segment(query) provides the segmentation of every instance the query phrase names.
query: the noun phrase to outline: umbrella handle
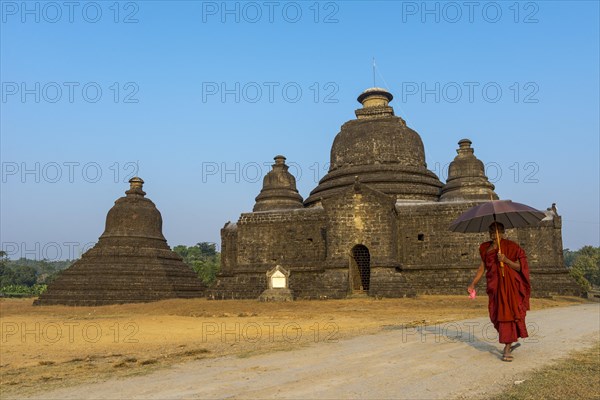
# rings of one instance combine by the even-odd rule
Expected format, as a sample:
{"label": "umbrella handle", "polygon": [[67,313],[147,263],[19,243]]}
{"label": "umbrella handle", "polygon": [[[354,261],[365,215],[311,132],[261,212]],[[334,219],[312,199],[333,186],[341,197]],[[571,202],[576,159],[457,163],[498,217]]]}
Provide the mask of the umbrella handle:
{"label": "umbrella handle", "polygon": [[[501,260],[500,262],[501,270],[502,277],[504,277],[504,264]],[[502,254],[499,250],[498,254]]]}
{"label": "umbrella handle", "polygon": [[[496,232],[496,238],[498,249],[498,253],[501,254],[501,247],[499,235],[498,228],[496,221],[495,214],[494,215],[494,220],[495,224],[494,224]],[[500,264],[501,268],[501,274],[503,278],[504,276],[504,264],[501,260]]]}

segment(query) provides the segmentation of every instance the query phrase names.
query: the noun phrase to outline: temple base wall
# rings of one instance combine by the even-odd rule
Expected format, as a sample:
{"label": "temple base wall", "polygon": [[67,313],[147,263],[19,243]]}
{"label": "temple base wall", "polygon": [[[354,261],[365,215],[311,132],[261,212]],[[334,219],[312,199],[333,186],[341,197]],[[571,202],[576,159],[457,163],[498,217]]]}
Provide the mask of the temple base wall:
{"label": "temple base wall", "polygon": [[[209,299],[258,298],[267,287],[265,272],[279,264],[290,272],[289,285],[295,299],[308,299],[345,298],[357,292],[350,289],[350,273],[353,263],[352,249],[359,245],[368,248],[370,259],[370,278],[368,295],[375,297],[410,297],[420,295],[466,295],[466,289],[472,281],[481,262],[478,245],[490,239],[488,233],[468,234],[450,232],[448,227],[456,217],[469,208],[481,203],[476,201],[428,202],[395,202],[365,186],[347,190],[336,198],[325,200],[321,208],[265,213],[243,214],[235,229],[223,230],[223,247],[227,249],[223,254],[223,263],[226,267],[209,293]],[[528,257],[532,286],[532,297],[544,297],[555,295],[582,295],[582,290],[569,275],[563,261],[561,220],[558,215],[535,227],[506,230],[506,238],[516,242],[524,249]],[[480,295],[485,295],[485,277],[478,285]]]}

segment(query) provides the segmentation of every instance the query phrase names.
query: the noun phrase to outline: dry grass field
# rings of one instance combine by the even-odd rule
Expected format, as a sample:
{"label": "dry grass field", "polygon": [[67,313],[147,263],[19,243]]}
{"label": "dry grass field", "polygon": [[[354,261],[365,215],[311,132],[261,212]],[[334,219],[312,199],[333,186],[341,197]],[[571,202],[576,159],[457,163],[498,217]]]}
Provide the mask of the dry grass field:
{"label": "dry grass field", "polygon": [[[487,300],[485,296],[470,301],[466,296],[425,296],[414,298],[377,300],[370,298],[318,301],[301,301],[282,303],[263,303],[253,300],[210,301],[205,299],[185,300],[169,300],[151,303],[94,307],[32,306],[32,299],[0,299],[0,388],[2,397],[17,393],[21,395],[79,383],[105,380],[109,377],[143,374],[172,364],[209,357],[233,356],[246,357],[254,354],[292,349],[318,342],[332,341],[379,332],[389,326],[439,323],[487,315]],[[559,297],[551,299],[532,299],[532,310],[582,303],[586,300],[570,297]]]}
{"label": "dry grass field", "polygon": [[491,400],[535,400],[539,399],[550,400],[575,399],[585,399],[596,400],[600,399],[600,341],[597,341],[593,347],[585,350],[572,353],[569,357],[559,362],[541,369],[532,371],[528,374],[523,376],[520,384],[514,386],[500,395],[496,396]]}

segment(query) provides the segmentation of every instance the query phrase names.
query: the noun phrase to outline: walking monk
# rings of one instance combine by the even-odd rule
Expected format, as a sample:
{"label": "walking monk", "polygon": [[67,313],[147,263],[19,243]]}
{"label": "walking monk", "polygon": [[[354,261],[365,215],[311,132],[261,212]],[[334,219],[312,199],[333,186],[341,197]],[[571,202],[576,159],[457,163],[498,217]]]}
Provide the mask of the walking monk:
{"label": "walking monk", "polygon": [[[499,342],[505,344],[503,352],[502,361],[512,362],[511,348],[512,342],[517,342],[519,337],[524,338],[528,337],[525,321],[526,312],[529,308],[529,300],[531,291],[528,265],[526,255],[523,249],[516,243],[503,238],[504,226],[500,223],[494,222],[489,226],[490,241],[482,243],[479,249],[482,261],[468,291],[472,291],[482,277],[485,269],[487,285],[487,293],[489,297],[489,313],[491,321],[499,334]],[[497,246],[500,241],[500,252]],[[504,267],[500,266],[502,261]]]}

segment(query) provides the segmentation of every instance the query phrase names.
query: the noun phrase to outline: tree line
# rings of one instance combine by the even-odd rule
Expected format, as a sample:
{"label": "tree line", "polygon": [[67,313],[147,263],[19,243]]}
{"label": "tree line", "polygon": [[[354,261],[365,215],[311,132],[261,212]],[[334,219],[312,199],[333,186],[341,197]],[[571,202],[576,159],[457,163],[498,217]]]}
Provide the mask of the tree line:
{"label": "tree line", "polygon": [[[0,294],[33,295],[38,295],[64,270],[77,260],[50,261],[46,260],[33,260],[22,258],[15,260],[9,260],[5,252],[0,250]],[[600,287],[600,247],[585,246],[578,250],[572,251],[566,248],[563,252],[565,265],[569,270],[570,275],[586,290]],[[215,243],[201,242],[193,246],[178,245],[172,249],[183,258],[183,262],[193,269],[204,283],[210,286],[215,280],[220,268],[221,254],[217,251]]]}
{"label": "tree line", "polygon": [[[45,291],[48,284],[58,277],[61,272],[73,264],[76,260],[51,261],[47,260],[34,260],[23,258],[12,260],[8,259],[6,252],[0,250],[0,294],[9,295],[38,295]],[[215,281],[220,265],[220,253],[216,250],[216,243],[200,242],[193,246],[177,245],[173,250],[183,258],[183,262],[193,269],[205,284],[210,285]]]}
{"label": "tree line", "polygon": [[34,260],[23,258],[16,260],[9,260],[5,251],[0,251],[0,293],[10,295],[38,295],[44,291],[47,285],[55,279],[61,271],[69,267],[75,260],[50,261],[48,260]]}

